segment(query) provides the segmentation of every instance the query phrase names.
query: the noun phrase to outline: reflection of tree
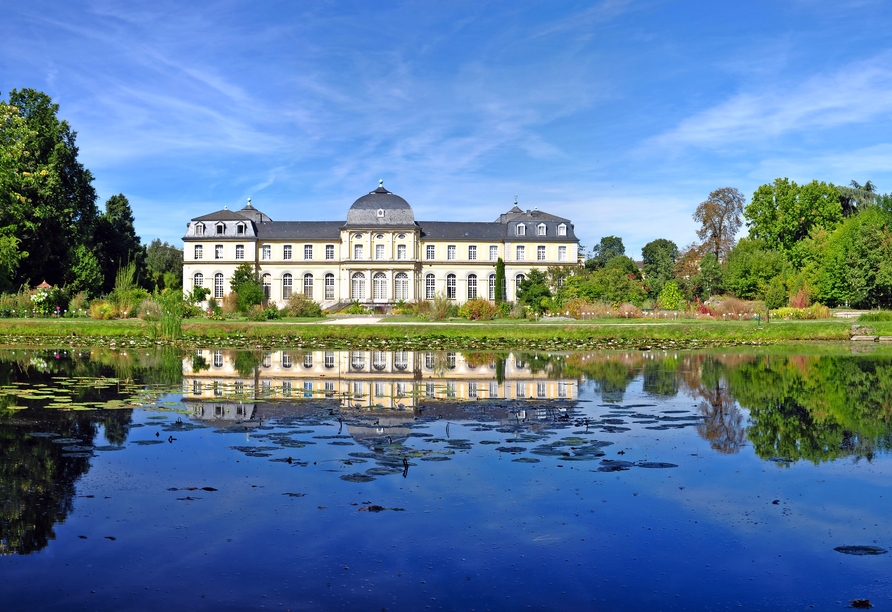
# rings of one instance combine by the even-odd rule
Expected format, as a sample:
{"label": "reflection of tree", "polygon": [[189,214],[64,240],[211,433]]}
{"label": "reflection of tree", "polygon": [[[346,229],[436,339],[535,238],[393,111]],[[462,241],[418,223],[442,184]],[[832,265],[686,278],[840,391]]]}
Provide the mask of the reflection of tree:
{"label": "reflection of tree", "polygon": [[[39,422],[30,424],[0,425],[0,444],[3,448],[3,459],[0,463],[0,482],[3,492],[0,502],[0,554],[28,554],[41,550],[55,537],[54,528],[55,523],[66,519],[72,510],[76,480],[89,469],[89,459],[62,457],[63,445],[53,443],[51,438],[33,437],[26,434],[46,427],[46,423]],[[80,417],[56,426],[54,430],[66,437],[78,438],[91,445],[96,432],[95,424],[86,417]]]}
{"label": "reflection of tree", "polygon": [[890,426],[892,422],[892,359],[881,357],[844,355],[840,356],[765,358],[729,372],[729,381],[733,393],[742,406],[750,409],[750,420],[747,435],[758,455],[764,458],[778,457],[791,460],[806,459],[816,463],[847,456],[870,458],[879,450],[890,450]]}
{"label": "reflection of tree", "polygon": [[661,359],[657,358],[645,361],[643,371],[643,390],[649,394],[668,397],[674,397],[678,392],[677,370],[678,360],[673,357],[665,357]]}
{"label": "reflection of tree", "polygon": [[601,393],[603,401],[616,402],[621,402],[627,387],[635,378],[642,359],[641,354],[603,354],[592,353],[588,354],[572,354],[567,356],[564,368],[560,375],[568,377],[577,377],[584,376],[589,380],[593,382],[596,388]]}
{"label": "reflection of tree", "polygon": [[[712,448],[722,453],[729,454],[737,453],[745,442],[745,430],[743,426],[743,416],[735,400],[731,395],[723,375],[724,365],[714,358],[708,357],[702,361],[699,371],[699,385],[691,389],[702,399],[698,408],[704,419],[697,429],[700,436],[709,442]],[[689,377],[686,381],[691,382]]]}

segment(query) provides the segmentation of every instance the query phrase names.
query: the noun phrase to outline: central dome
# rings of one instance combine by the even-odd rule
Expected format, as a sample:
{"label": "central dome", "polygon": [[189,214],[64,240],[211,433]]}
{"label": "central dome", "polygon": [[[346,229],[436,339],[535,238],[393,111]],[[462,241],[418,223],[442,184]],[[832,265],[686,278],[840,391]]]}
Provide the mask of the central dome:
{"label": "central dome", "polygon": [[379,188],[361,197],[354,202],[348,211],[346,225],[351,226],[371,227],[382,226],[413,226],[415,222],[412,209],[408,202],[401,197],[383,188],[383,181],[379,181]]}

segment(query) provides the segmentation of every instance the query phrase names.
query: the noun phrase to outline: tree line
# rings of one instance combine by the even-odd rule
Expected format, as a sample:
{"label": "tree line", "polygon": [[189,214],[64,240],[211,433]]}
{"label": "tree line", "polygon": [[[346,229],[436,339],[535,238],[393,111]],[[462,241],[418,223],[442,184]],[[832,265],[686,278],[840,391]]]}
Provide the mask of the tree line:
{"label": "tree line", "polygon": [[[640,266],[626,254],[621,237],[605,236],[590,251],[583,268],[567,266],[532,272],[522,284],[520,298],[533,309],[559,311],[576,301],[618,303],[674,309],[701,304],[718,295],[763,302],[768,309],[787,307],[801,308],[816,303],[831,307],[892,308],[892,194],[882,195],[871,181],[840,186],[815,180],[802,186],[784,177],[757,188],[748,204],[740,190],[729,187],[714,190],[693,212],[699,240],[682,248],[668,238],[658,238],[643,246]],[[737,235],[745,224],[746,234],[737,241]]]}
{"label": "tree line", "polygon": [[13,89],[5,100],[0,99],[0,293],[14,292],[44,282],[63,288],[71,295],[83,292],[88,298],[112,292],[119,269],[132,265],[136,283],[145,290],[181,287],[182,251],[156,239],[146,247],[135,233],[133,213],[129,202],[123,194],[110,196],[100,211],[91,173],[78,159],[77,134],[65,120],[59,118],[59,106],[47,95],[33,89]]}

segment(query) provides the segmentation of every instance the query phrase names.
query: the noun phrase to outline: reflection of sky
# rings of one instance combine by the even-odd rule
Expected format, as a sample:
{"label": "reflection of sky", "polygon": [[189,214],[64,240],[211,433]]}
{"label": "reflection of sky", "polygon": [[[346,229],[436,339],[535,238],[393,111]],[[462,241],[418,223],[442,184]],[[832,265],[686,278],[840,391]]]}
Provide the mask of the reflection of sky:
{"label": "reflection of sky", "polygon": [[[369,452],[365,445],[339,446],[313,436],[337,434],[338,424],[333,416],[320,426],[290,425],[279,430],[315,430],[292,437],[316,444],[271,451],[272,457],[249,457],[230,446],[275,446],[255,435],[270,430],[223,432],[210,428],[168,434],[143,411],[133,417],[147,426],[132,429],[125,451],[98,453],[79,487],[75,510],[46,551],[34,556],[3,559],[0,583],[13,604],[45,597],[46,576],[52,575],[53,593],[46,609],[65,609],[83,601],[97,602],[96,609],[113,608],[113,596],[143,609],[176,606],[202,609],[280,607],[391,609],[453,608],[626,609],[719,609],[743,604],[748,610],[813,605],[822,610],[853,598],[886,598],[890,557],[851,557],[831,550],[845,544],[891,545],[887,533],[889,459],[881,456],[871,464],[846,460],[815,466],[802,462],[786,468],[756,458],[748,446],[735,455],[719,455],[690,428],[656,431],[632,425],[630,432],[593,434],[592,438],[613,441],[605,458],[672,462],[677,468],[598,473],[599,461],[575,462],[524,453],[542,462],[522,465],[480,441],[496,440],[513,445],[511,434],[475,430],[477,423],[449,421],[448,438],[473,440],[470,451],[456,451],[450,462],[426,462],[413,457],[407,477],[395,474],[362,484],[343,482],[339,476],[376,467],[374,461],[344,465],[349,452]],[[635,411],[696,410],[690,397],[658,398],[644,394],[640,377],[626,391],[624,403],[654,404]],[[590,418],[612,411],[587,387],[578,408]],[[447,438],[447,421],[417,423],[412,431]],[[405,444],[423,450],[444,448],[412,436]],[[364,501],[405,511],[363,512]],[[579,427],[556,430],[550,439],[568,436]],[[165,440],[163,444],[139,447],[134,440]],[[268,461],[289,456],[307,466]]]}

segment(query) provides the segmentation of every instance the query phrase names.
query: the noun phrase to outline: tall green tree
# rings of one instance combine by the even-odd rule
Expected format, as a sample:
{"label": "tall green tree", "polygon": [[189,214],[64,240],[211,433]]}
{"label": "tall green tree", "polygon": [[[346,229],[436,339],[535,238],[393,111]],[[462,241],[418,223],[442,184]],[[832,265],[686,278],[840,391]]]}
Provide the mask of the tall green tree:
{"label": "tall green tree", "polygon": [[105,211],[97,220],[94,235],[94,251],[101,267],[103,278],[101,289],[102,293],[108,293],[114,288],[117,271],[129,263],[133,263],[136,284],[149,288],[145,249],[135,231],[133,214],[128,200],[122,193],[110,197],[105,204]]}
{"label": "tall green tree", "polygon": [[595,270],[600,269],[606,266],[607,262],[615,257],[625,255],[625,248],[621,238],[616,236],[602,237],[598,245],[593,248],[589,259],[586,260],[585,267],[590,270]]}
{"label": "tall green tree", "polygon": [[530,270],[520,284],[518,294],[518,301],[524,304],[534,311],[540,314],[545,310],[547,301],[552,295],[548,285],[548,276],[546,272],[534,268]]}
{"label": "tall green tree", "polygon": [[495,282],[495,303],[499,304],[506,301],[506,288],[505,265],[502,258],[498,258],[496,263]]}
{"label": "tall green tree", "polygon": [[700,204],[695,211],[693,219],[702,225],[697,231],[698,236],[703,242],[703,251],[713,253],[720,261],[724,261],[728,254],[735,244],[735,237],[742,224],[741,217],[746,198],[737,188],[726,187],[710,192],[708,199]]}
{"label": "tall green tree", "polygon": [[800,186],[786,178],[777,178],[773,184],[760,186],[754,194],[751,202],[744,210],[750,238],[762,240],[767,248],[778,250],[786,256],[797,269],[802,267],[808,254],[803,241],[814,231],[822,229],[831,231],[841,222],[843,215],[838,191],[833,185],[816,181]]}
{"label": "tall green tree", "polygon": [[784,273],[789,264],[781,252],[767,247],[764,241],[760,240],[741,239],[729,255],[724,271],[723,280],[726,289],[743,299],[758,299],[763,297],[773,279]]}
{"label": "tall green tree", "polygon": [[661,238],[650,242],[642,248],[643,268],[645,283],[648,288],[649,297],[656,298],[667,281],[673,279],[675,267],[679,252],[676,244],[670,240]]}
{"label": "tall green tree", "polygon": [[45,279],[52,284],[62,284],[71,279],[71,264],[77,245],[90,245],[97,217],[96,197],[91,174],[77,159],[76,135],[67,122],[58,118],[59,107],[45,94],[32,89],[11,90],[6,108],[15,107],[15,113],[24,123],[8,120],[4,122],[4,133],[0,138],[0,157],[6,170],[0,172],[0,205],[0,228],[5,236],[15,235],[20,241],[19,250],[29,254],[18,262],[15,281],[35,284]]}
{"label": "tall green tree", "polygon": [[146,250],[146,261],[147,271],[155,286],[160,289],[167,288],[177,288],[182,287],[183,251],[156,238],[151,242]]}

